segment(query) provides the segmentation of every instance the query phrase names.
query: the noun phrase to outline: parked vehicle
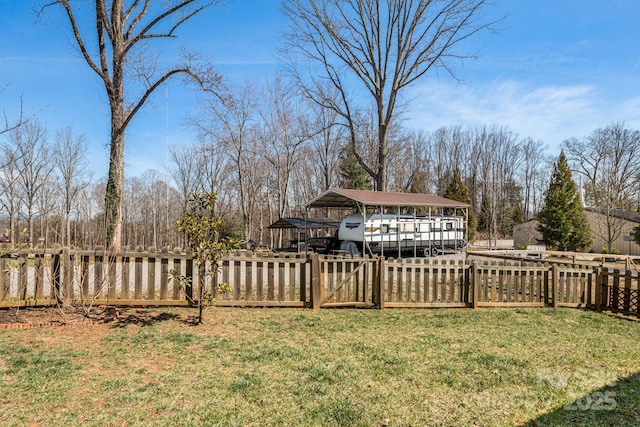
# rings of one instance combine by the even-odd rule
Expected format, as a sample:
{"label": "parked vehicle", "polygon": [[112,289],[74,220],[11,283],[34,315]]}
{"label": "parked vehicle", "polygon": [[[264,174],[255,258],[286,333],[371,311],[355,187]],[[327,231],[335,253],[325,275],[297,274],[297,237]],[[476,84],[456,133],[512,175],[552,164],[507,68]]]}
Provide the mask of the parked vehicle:
{"label": "parked vehicle", "polygon": [[11,239],[9,234],[7,233],[0,233],[0,243],[11,243]]}
{"label": "parked vehicle", "polygon": [[463,248],[467,245],[464,218],[456,216],[422,216],[383,214],[373,214],[367,217],[364,224],[362,214],[350,214],[341,222],[338,232],[339,241],[354,241],[364,253],[388,254],[392,255],[401,254],[429,255],[434,256],[448,250],[458,250]]}
{"label": "parked vehicle", "polygon": [[311,238],[307,241],[308,249],[320,254],[329,254],[335,250],[339,250],[340,244],[339,238],[333,237],[328,237],[319,237]]}

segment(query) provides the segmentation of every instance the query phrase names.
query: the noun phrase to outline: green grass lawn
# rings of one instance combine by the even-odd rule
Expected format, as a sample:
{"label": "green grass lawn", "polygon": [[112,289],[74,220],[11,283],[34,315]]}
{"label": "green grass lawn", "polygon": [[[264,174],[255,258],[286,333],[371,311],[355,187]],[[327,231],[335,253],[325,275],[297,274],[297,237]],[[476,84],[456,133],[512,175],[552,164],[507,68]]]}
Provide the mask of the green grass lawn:
{"label": "green grass lawn", "polygon": [[570,309],[350,310],[236,309],[215,308],[205,312],[205,325],[193,326],[184,320],[196,312],[185,308],[123,313],[127,322],[76,328],[48,328],[0,331],[0,425],[117,426],[317,425],[410,426],[586,425],[636,426],[640,424],[640,323],[595,313]]}

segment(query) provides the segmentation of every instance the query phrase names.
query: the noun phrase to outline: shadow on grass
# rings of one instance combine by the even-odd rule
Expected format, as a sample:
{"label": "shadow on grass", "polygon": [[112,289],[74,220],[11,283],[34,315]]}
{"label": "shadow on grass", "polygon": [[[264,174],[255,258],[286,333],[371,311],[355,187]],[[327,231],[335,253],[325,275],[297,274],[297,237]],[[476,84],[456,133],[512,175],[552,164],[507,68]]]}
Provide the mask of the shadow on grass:
{"label": "shadow on grass", "polygon": [[640,425],[640,373],[636,373],[576,399],[523,425],[527,427],[540,426],[570,426],[574,425],[585,426],[596,426],[635,427]]}
{"label": "shadow on grass", "polygon": [[118,321],[113,323],[110,327],[115,328],[124,328],[130,325],[142,326],[143,327],[150,326],[154,324],[171,320],[179,320],[179,315],[173,313],[149,311],[147,310],[136,310],[132,312],[128,312],[128,310],[124,310],[118,317]]}
{"label": "shadow on grass", "polygon": [[636,322],[640,323],[640,315],[636,316],[629,315],[621,313],[619,313],[608,311],[603,311],[602,314],[612,317],[632,322]]}

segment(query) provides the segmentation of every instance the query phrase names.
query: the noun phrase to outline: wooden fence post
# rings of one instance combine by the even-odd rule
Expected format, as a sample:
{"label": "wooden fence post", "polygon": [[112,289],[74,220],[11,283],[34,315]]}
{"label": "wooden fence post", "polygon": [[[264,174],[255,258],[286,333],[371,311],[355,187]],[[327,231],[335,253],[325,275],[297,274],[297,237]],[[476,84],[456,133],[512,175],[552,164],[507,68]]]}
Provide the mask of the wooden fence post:
{"label": "wooden fence post", "polygon": [[620,309],[620,303],[619,305],[620,297],[619,299],[620,289],[620,269],[614,269],[612,298],[609,302],[609,306],[616,309]]}
{"label": "wooden fence post", "polygon": [[597,312],[601,312],[601,303],[603,283],[603,270],[600,266],[596,269],[595,282],[595,309]]}
{"label": "wooden fence post", "polygon": [[[460,303],[461,302],[468,304],[472,303],[471,288],[472,283],[471,270],[471,265],[465,268],[463,264],[463,273],[461,277],[462,283]],[[427,296],[425,295],[425,301]]]}
{"label": "wooden fence post", "polygon": [[64,302],[62,294],[62,264],[61,260],[62,254],[62,250],[60,252],[53,254],[53,258],[52,269],[53,277],[52,284],[53,296],[58,304],[63,304]]}
{"label": "wooden fence post", "polygon": [[550,281],[549,276],[551,271],[547,262],[543,266],[547,268],[543,271],[542,276],[543,284],[542,284],[543,302],[545,307],[550,304],[550,294],[551,296],[550,287]]}
{"label": "wooden fence post", "polygon": [[116,298],[116,284],[117,258],[115,254],[112,253],[107,256],[108,268],[108,297],[111,301]]}
{"label": "wooden fence post", "polygon": [[630,311],[631,307],[631,272],[630,270],[626,270],[624,279],[625,283],[624,287],[623,304],[624,304],[623,309],[628,312]]}
{"label": "wooden fence post", "polygon": [[94,281],[93,298],[103,298],[103,292],[102,290],[104,285],[103,280],[103,256],[96,252],[94,256]]}
{"label": "wooden fence post", "polygon": [[172,288],[172,299],[178,300],[180,297],[181,284],[179,278],[182,272],[181,267],[181,258],[175,258],[173,266],[177,277],[171,277],[171,281],[173,285]]}
{"label": "wooden fence post", "polygon": [[142,286],[143,280],[142,276],[143,268],[143,258],[140,256],[135,258],[134,279],[134,299],[142,299]]}
{"label": "wooden fence post", "polygon": [[[165,301],[168,297],[168,287],[169,277],[168,258],[161,258],[160,281],[160,299]],[[215,292],[215,287],[213,291]],[[215,293],[214,295],[215,298]]]}
{"label": "wooden fence post", "polygon": [[62,255],[62,264],[64,277],[63,282],[64,293],[64,297],[67,302],[71,303],[74,297],[74,291],[73,287],[74,277],[74,269],[70,252],[69,247],[64,247]]}
{"label": "wooden fence post", "polygon": [[480,289],[480,276],[478,270],[478,262],[474,261],[471,266],[471,272],[472,294],[472,308],[477,308],[479,299]]}
{"label": "wooden fence post", "polygon": [[385,260],[384,256],[380,256],[378,259],[377,285],[378,303],[380,310],[385,310],[385,295],[384,291],[385,287]]}
{"label": "wooden fence post", "polygon": [[29,254],[25,253],[21,260],[20,265],[19,275],[18,282],[18,296],[19,300],[26,301],[28,293],[28,267],[30,262],[30,258]]}
{"label": "wooden fence post", "polygon": [[186,261],[185,270],[185,296],[188,302],[189,306],[193,307],[195,306],[193,298],[193,265],[194,263],[193,258],[189,257]]}
{"label": "wooden fence post", "polygon": [[81,284],[81,299],[83,303],[90,298],[89,287],[89,274],[90,256],[85,254],[81,256],[81,280],[80,278]]}
{"label": "wooden fence post", "polygon": [[147,299],[152,300],[156,300],[156,258],[153,256],[149,256],[147,259]]}
{"label": "wooden fence post", "polygon": [[43,266],[44,264],[44,255],[36,257],[35,262],[35,284],[34,295],[36,300],[42,300],[43,296],[44,276]]}
{"label": "wooden fence post", "polygon": [[553,308],[557,308],[559,301],[559,272],[557,264],[553,264],[552,267],[551,287],[552,289],[552,304]]}
{"label": "wooden fence post", "polygon": [[122,259],[121,282],[121,298],[127,300],[130,296],[129,290],[130,282],[130,256],[123,256]]}
{"label": "wooden fence post", "polygon": [[6,258],[0,258],[0,301],[2,301],[6,298],[11,296],[10,293],[10,278],[8,278],[8,270],[6,267]]}
{"label": "wooden fence post", "polygon": [[324,295],[324,290],[322,285],[321,276],[321,266],[319,256],[316,252],[311,255],[311,295],[312,309],[316,310],[320,309]]}
{"label": "wooden fence post", "polygon": [[600,303],[601,310],[605,309],[610,306],[609,297],[609,285],[608,287],[609,279],[609,272],[608,268],[604,267],[602,269],[602,279],[600,283],[600,294],[601,298]]}
{"label": "wooden fence post", "polygon": [[[307,281],[306,270],[307,266],[306,262],[301,264],[300,265],[300,301],[307,305]],[[273,272],[274,272],[272,263],[267,263],[267,299],[273,299],[274,291]]]}
{"label": "wooden fence post", "polygon": [[371,298],[372,305],[379,306],[379,275],[380,277],[379,271],[380,257],[378,257],[373,265],[372,281]]}

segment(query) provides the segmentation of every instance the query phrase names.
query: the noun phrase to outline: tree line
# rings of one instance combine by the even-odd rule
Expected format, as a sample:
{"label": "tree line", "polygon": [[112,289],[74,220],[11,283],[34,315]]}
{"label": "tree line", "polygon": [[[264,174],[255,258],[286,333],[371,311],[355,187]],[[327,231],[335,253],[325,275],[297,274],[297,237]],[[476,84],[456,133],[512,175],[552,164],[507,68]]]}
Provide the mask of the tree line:
{"label": "tree line", "polygon": [[[189,198],[195,193],[216,193],[219,197],[215,213],[223,220],[222,233],[242,241],[255,241],[271,247],[287,246],[287,236],[267,228],[280,217],[303,216],[305,203],[330,187],[373,189],[375,182],[353,158],[350,142],[340,126],[332,122],[330,113],[309,102],[279,75],[260,87],[249,83],[220,97],[211,97],[190,120],[196,136],[191,144],[169,147],[169,171],[149,169],[124,181],[123,244],[130,247],[173,247],[186,245],[175,224],[187,211]],[[477,219],[478,237],[493,239],[510,235],[515,224],[535,217],[543,209],[556,159],[543,142],[520,136],[506,126],[490,125],[475,128],[443,127],[430,132],[394,127],[389,137],[389,160],[384,174],[389,178],[385,190],[436,194],[455,198],[451,185],[463,186]],[[0,202],[3,210],[3,225],[13,241],[34,245],[55,244],[89,247],[106,244],[105,177],[94,177],[88,172],[87,139],[70,128],[50,132],[42,122],[34,119],[2,134],[1,144]],[[616,122],[585,137],[564,141],[562,148],[573,168],[572,176],[578,183],[575,195],[584,205],[610,211],[623,209],[637,211],[640,195],[636,161],[640,140],[638,132]],[[367,145],[371,121],[362,121],[360,145]],[[629,173],[619,169],[618,162],[627,165]],[[601,145],[591,144],[592,138],[600,138]],[[376,156],[375,150],[364,151],[370,156]],[[310,213],[317,216],[327,212]]]}

